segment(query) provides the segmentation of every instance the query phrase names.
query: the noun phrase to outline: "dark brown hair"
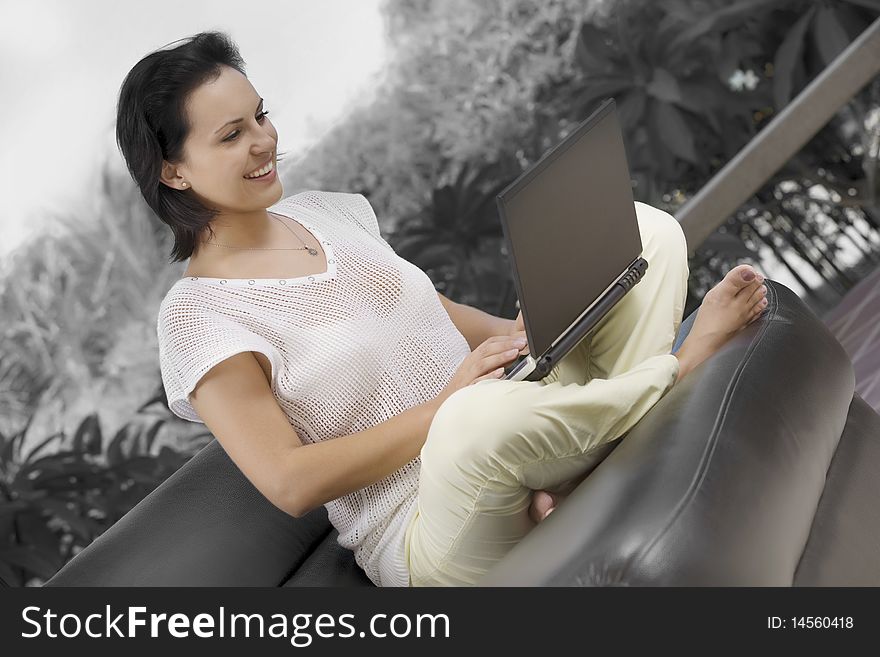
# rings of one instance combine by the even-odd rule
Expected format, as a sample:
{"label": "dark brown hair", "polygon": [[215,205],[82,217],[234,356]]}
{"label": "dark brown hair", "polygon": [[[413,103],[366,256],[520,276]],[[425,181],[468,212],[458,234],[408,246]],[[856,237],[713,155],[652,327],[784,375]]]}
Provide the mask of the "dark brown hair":
{"label": "dark brown hair", "polygon": [[175,241],[170,262],[178,262],[190,257],[198,237],[206,227],[213,234],[209,224],[218,212],[207,207],[185,191],[173,189],[160,181],[163,161],[179,162],[183,155],[183,146],[191,128],[187,120],[185,105],[188,95],[202,84],[217,79],[224,64],[245,74],[245,64],[234,42],[224,33],[209,30],[181,40],[182,44],[172,48],[165,47],[145,56],[130,70],[121,86],[117,106],[116,139],[129,171],[146,202],[159,218],[171,228]]}

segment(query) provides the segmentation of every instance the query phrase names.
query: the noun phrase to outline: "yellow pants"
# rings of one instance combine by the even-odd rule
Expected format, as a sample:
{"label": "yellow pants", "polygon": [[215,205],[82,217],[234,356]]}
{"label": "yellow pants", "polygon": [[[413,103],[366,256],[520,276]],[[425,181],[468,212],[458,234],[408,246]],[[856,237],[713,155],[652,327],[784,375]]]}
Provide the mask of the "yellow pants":
{"label": "yellow pants", "polygon": [[689,275],[685,237],[676,219],[660,210],[638,202],[636,206],[644,256],[650,265],[643,277],[578,345],[543,379],[539,381],[485,380],[458,390],[446,399],[433,418],[422,452],[417,511],[406,531],[406,553],[412,586],[472,586],[535,526],[528,513],[533,490],[558,488],[593,468],[614,446],[610,443],[625,434],[673,386],[679,370],[678,358],[670,353],[682,318]]}

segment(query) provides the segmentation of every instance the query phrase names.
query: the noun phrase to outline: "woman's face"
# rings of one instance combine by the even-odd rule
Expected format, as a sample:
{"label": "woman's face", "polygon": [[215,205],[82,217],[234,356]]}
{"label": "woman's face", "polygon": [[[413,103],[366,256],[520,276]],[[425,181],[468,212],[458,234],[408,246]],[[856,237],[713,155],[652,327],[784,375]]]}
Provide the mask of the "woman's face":
{"label": "woman's face", "polygon": [[[195,89],[187,100],[186,109],[191,129],[184,145],[184,161],[174,165],[164,162],[162,180],[166,184],[194,195],[205,205],[225,213],[245,213],[264,209],[276,203],[282,196],[283,190],[275,169],[278,135],[272,123],[262,113],[267,109],[247,78],[238,71],[223,65],[218,78]],[[256,180],[247,178],[263,167],[270,162],[274,171]]]}

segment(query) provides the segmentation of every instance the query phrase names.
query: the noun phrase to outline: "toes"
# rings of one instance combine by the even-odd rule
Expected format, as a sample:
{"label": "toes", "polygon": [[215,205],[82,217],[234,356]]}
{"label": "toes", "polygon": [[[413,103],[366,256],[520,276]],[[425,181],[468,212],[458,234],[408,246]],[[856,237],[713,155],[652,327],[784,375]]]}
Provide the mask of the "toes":
{"label": "toes", "polygon": [[754,305],[749,314],[749,318],[746,324],[750,324],[760,317],[765,309],[766,310],[768,303],[766,297]]}
{"label": "toes", "polygon": [[766,296],[766,285],[758,285],[749,297],[747,304],[747,308],[751,310],[759,302]]}
{"label": "toes", "polygon": [[[731,269],[725,276],[719,287],[725,288],[734,296],[741,290],[751,285],[756,281],[757,273],[755,269],[749,264],[741,264]],[[744,274],[751,277],[749,279],[743,278]]]}
{"label": "toes", "polygon": [[535,490],[533,496],[532,503],[530,507],[530,515],[533,521],[540,522],[556,505],[556,499],[552,494],[544,490]]}
{"label": "toes", "polygon": [[736,296],[740,301],[749,299],[754,293],[756,291],[760,288],[762,284],[756,277],[748,284],[740,289],[736,294]]}
{"label": "toes", "polygon": [[537,524],[541,521],[543,517],[543,513],[539,510],[537,508],[533,503],[529,508],[528,514],[530,518],[533,522]]}

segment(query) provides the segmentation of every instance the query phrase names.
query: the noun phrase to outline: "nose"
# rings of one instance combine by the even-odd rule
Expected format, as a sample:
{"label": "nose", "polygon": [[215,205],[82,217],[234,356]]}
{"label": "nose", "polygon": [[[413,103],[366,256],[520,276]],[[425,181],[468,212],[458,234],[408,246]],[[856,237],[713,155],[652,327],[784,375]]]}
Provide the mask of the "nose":
{"label": "nose", "polygon": [[256,155],[268,153],[275,150],[277,143],[277,134],[273,127],[264,125],[261,130],[257,132],[257,135],[252,146],[252,152]]}

